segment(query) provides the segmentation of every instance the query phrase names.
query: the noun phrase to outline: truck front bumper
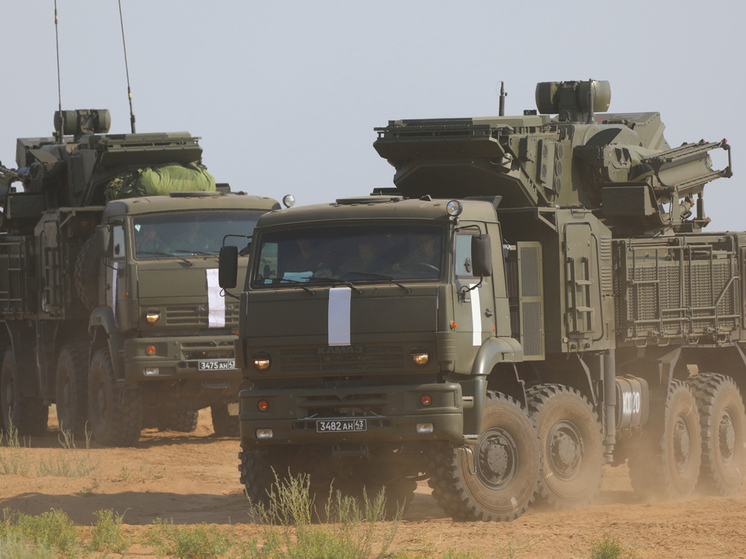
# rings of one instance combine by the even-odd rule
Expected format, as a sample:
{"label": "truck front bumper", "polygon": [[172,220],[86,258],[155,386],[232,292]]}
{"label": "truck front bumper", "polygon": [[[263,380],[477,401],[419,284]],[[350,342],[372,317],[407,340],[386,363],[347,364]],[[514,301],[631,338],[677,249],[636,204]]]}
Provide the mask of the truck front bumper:
{"label": "truck front bumper", "polygon": [[235,366],[233,336],[216,336],[206,340],[200,337],[188,338],[136,338],[125,340],[123,350],[123,360],[126,385],[168,380],[175,381],[197,381],[205,388],[223,389],[237,391],[241,380],[241,373]]}
{"label": "truck front bumper", "polygon": [[306,389],[289,389],[273,390],[252,388],[239,392],[241,436],[244,448],[269,444],[307,444],[353,442],[382,442],[436,440],[444,440],[460,443],[463,439],[463,407],[461,386],[457,383],[430,383],[428,384]]}

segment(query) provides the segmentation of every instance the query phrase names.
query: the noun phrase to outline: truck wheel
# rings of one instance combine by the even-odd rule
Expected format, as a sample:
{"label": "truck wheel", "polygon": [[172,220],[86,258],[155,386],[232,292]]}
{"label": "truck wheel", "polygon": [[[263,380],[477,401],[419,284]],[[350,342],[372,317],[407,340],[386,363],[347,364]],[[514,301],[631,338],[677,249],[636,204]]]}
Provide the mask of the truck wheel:
{"label": "truck wheel", "polygon": [[167,407],[159,412],[156,418],[156,426],[159,431],[166,431],[168,430],[187,433],[191,433],[195,431],[198,423],[199,411],[187,409]]}
{"label": "truck wheel", "polygon": [[637,448],[632,449],[629,459],[630,478],[634,490],[643,493],[656,495],[663,498],[675,499],[687,497],[694,491],[699,474],[701,459],[701,438],[700,421],[694,394],[686,383],[679,380],[672,380],[668,391],[662,425],[651,425],[648,433],[644,435]]}
{"label": "truck wheel", "polygon": [[228,411],[228,404],[223,404],[219,405],[211,405],[212,422],[215,435],[219,437],[236,437],[240,436],[240,428],[238,416],[231,416]]}
{"label": "truck wheel", "polygon": [[141,392],[135,388],[123,389],[117,386],[108,349],[101,349],[95,352],[91,360],[89,371],[89,420],[93,436],[97,442],[106,446],[130,446],[137,442],[139,438],[143,420],[143,404]]}
{"label": "truck wheel", "polygon": [[0,373],[0,406],[2,413],[3,423],[7,432],[14,428],[19,436],[39,436],[45,433],[48,421],[48,406],[43,404],[43,399],[36,397],[25,397],[21,395],[19,387],[19,373],[12,349],[8,348],[5,352]]}
{"label": "truck wheel", "polygon": [[511,521],[525,512],[534,499],[539,477],[541,462],[538,439],[532,422],[518,403],[508,396],[488,391],[484,406],[482,431],[476,445],[468,447],[447,443],[435,444],[430,456],[430,485],[433,489],[433,495],[443,510],[457,520]]}
{"label": "truck wheel", "polygon": [[707,373],[694,376],[688,381],[694,390],[700,417],[702,445],[701,481],[708,492],[723,495],[734,495],[741,487],[746,469],[746,414],[742,397],[738,388],[733,379],[721,374]]}
{"label": "truck wheel", "polygon": [[601,428],[597,415],[585,397],[573,388],[555,384],[546,384],[533,387],[527,391],[528,408],[533,419],[542,445],[542,473],[539,484],[539,493],[545,502],[557,509],[564,509],[586,505],[595,497],[601,487],[604,461]]}
{"label": "truck wheel", "polygon": [[75,263],[74,274],[74,280],[77,294],[86,309],[89,311],[93,310],[98,304],[98,283],[99,279],[98,275],[100,258],[96,258],[95,251],[95,235],[87,240],[82,246]]}
{"label": "truck wheel", "polygon": [[238,454],[240,461],[239,467],[240,481],[245,487],[246,494],[252,504],[260,504],[266,507],[270,506],[270,492],[278,479],[283,480],[289,473],[289,453],[284,447],[266,449],[264,453],[257,450],[244,450]]}
{"label": "truck wheel", "polygon": [[56,404],[57,414],[60,430],[70,431],[77,435],[84,433],[87,418],[88,378],[88,343],[72,343],[63,347],[58,359],[56,375]]}
{"label": "truck wheel", "polygon": [[[400,510],[404,511],[413,498],[418,483],[414,479],[403,477],[382,484],[370,483],[365,483],[365,489],[368,499],[373,500],[377,498],[381,490],[385,490],[385,517],[390,520],[395,519]],[[361,504],[363,499],[360,499]]]}

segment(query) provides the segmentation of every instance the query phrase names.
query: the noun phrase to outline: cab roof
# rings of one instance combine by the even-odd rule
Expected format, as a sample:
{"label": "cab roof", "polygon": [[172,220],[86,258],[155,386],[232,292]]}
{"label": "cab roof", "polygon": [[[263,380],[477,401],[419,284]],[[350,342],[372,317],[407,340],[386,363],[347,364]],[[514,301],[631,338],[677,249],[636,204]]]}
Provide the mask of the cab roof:
{"label": "cab roof", "polygon": [[226,210],[269,211],[279,209],[280,205],[278,201],[268,197],[264,197],[242,193],[206,192],[181,192],[166,196],[153,196],[122,199],[108,202],[104,211],[104,216],[119,215],[129,215],[158,212],[201,210],[209,209]]}
{"label": "cab roof", "polygon": [[[260,219],[257,227],[272,227],[292,224],[328,221],[403,219],[418,219],[447,222],[451,219],[446,210],[446,206],[451,199],[409,199],[398,196],[368,196],[340,199],[332,203],[294,207],[264,214]],[[492,222],[496,221],[495,205],[485,200],[460,199],[464,209],[459,219]]]}

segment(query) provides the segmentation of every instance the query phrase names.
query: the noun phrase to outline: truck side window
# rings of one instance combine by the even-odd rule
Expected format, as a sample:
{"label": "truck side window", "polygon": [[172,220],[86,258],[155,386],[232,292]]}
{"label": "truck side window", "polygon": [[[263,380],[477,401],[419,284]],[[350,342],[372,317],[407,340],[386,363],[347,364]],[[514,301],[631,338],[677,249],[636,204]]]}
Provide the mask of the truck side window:
{"label": "truck side window", "polygon": [[273,279],[277,279],[278,259],[278,243],[265,243],[262,247],[261,253],[259,256],[260,260],[257,277],[259,283],[271,283]]}
{"label": "truck side window", "polygon": [[112,228],[112,252],[113,258],[123,258],[124,256],[125,239],[124,230],[122,225],[114,225]]}
{"label": "truck side window", "polygon": [[455,265],[455,272],[456,276],[461,276],[474,277],[472,264],[471,261],[471,244],[473,235],[469,234],[459,234],[456,238]]}

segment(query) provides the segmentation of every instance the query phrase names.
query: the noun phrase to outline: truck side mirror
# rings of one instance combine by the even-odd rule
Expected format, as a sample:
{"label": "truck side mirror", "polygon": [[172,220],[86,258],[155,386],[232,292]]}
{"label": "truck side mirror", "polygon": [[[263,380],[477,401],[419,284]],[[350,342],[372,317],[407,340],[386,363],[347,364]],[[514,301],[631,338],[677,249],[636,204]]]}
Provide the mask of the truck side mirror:
{"label": "truck side mirror", "polygon": [[474,276],[491,276],[493,271],[491,248],[491,243],[489,235],[485,234],[480,236],[473,236],[471,243],[471,258]]}
{"label": "truck side mirror", "polygon": [[230,245],[221,247],[219,254],[219,286],[224,289],[231,289],[236,287],[238,266],[238,247]]}
{"label": "truck side mirror", "polygon": [[105,225],[98,225],[95,231],[94,250],[96,258],[100,258],[108,252],[110,244],[111,233],[109,227]]}

